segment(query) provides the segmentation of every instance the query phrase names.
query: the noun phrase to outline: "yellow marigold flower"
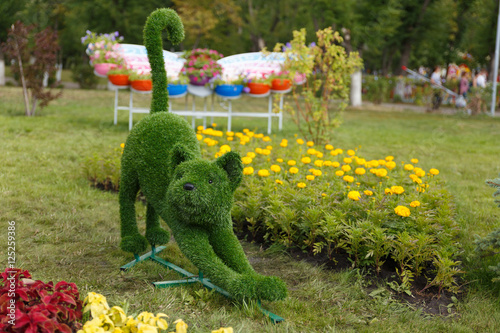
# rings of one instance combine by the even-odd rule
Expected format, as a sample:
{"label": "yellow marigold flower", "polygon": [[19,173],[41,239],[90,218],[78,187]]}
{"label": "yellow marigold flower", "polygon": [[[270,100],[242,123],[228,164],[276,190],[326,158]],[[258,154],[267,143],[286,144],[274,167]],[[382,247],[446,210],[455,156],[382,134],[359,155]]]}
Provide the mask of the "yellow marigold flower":
{"label": "yellow marigold flower", "polygon": [[313,170],[313,172],[312,172],[314,176],[320,176],[322,175],[322,171],[320,170]]}
{"label": "yellow marigold flower", "polygon": [[424,177],[426,173],[425,172],[424,170],[418,167],[414,168],[414,170],[415,174],[419,177]]}
{"label": "yellow marigold flower", "polygon": [[421,205],[419,201],[412,201],[410,204],[411,207],[416,208],[414,207],[419,207]]}
{"label": "yellow marigold flower", "polygon": [[332,150],[331,152],[330,150],[330,155],[335,156],[339,155],[337,154],[339,153],[334,150]]}
{"label": "yellow marigold flower", "polygon": [[268,177],[270,174],[268,170],[266,169],[262,169],[258,171],[258,175],[262,177]]}
{"label": "yellow marigold flower", "polygon": [[243,135],[244,137],[244,134],[240,132],[236,132],[235,135],[236,137],[241,138]]}
{"label": "yellow marigold flower", "polygon": [[255,159],[256,154],[253,152],[248,152],[246,156],[247,156],[253,159],[254,157]]}
{"label": "yellow marigold flower", "polygon": [[377,169],[376,175],[379,177],[383,177],[387,176],[387,170],[385,169]]}
{"label": "yellow marigold flower", "polygon": [[235,135],[236,134],[232,131],[227,131],[226,134],[226,136],[231,137]]}
{"label": "yellow marigold flower", "polygon": [[423,188],[419,186],[417,186],[416,189],[418,192],[423,193],[425,192],[425,188]]}
{"label": "yellow marigold flower", "polygon": [[434,168],[431,168],[429,172],[431,172],[429,173],[433,175],[437,175],[439,174],[439,170]]}
{"label": "yellow marigold flower", "polygon": [[263,149],[262,151],[262,155],[270,155],[271,153],[271,151],[270,150],[266,148],[267,149]]}
{"label": "yellow marigold flower", "polygon": [[197,139],[198,141],[202,141],[203,137],[201,134],[196,134]]}
{"label": "yellow marigold flower", "polygon": [[307,144],[308,147],[310,147],[314,146],[314,142],[312,141],[308,141]]}
{"label": "yellow marigold flower", "polygon": [[366,172],[367,171],[363,168],[356,168],[355,171],[356,174],[361,175],[365,174]]}
{"label": "yellow marigold flower", "polygon": [[326,197],[328,195],[326,193],[322,193],[322,197]]}
{"label": "yellow marigold flower", "polygon": [[372,168],[369,170],[371,172],[369,173],[376,174],[378,169],[374,168]]}
{"label": "yellow marigold flower", "polygon": [[204,129],[205,128],[201,125],[197,126],[197,128],[198,131],[203,131]]}
{"label": "yellow marigold flower", "polygon": [[392,156],[387,156],[385,159],[387,162],[395,160],[394,159],[394,157]]}
{"label": "yellow marigold flower", "polygon": [[415,167],[411,164],[405,164],[404,167],[404,169],[408,171],[412,171],[414,168]]}
{"label": "yellow marigold flower", "polygon": [[352,158],[346,157],[343,159],[343,162],[347,164],[352,163]]}
{"label": "yellow marigold flower", "polygon": [[385,188],[384,193],[385,191],[386,196],[388,193],[389,195],[393,194],[390,188]]}
{"label": "yellow marigold flower", "polygon": [[258,148],[255,149],[255,152],[259,154],[262,154],[263,149],[258,147]]}
{"label": "yellow marigold flower", "polygon": [[354,181],[354,177],[347,175],[343,177],[343,180],[349,183],[352,183]]}
{"label": "yellow marigold flower", "polygon": [[231,151],[231,147],[228,145],[222,145],[220,148],[220,152],[222,153],[226,153]]}
{"label": "yellow marigold flower", "polygon": [[281,158],[277,158],[276,161],[280,163],[284,162],[283,161],[283,159]]}
{"label": "yellow marigold flower", "polygon": [[337,152],[337,154],[343,154],[343,149],[339,148],[335,149],[335,152]]}
{"label": "yellow marigold flower", "polygon": [[364,165],[366,164],[366,160],[364,158],[360,158],[356,157],[356,163],[359,165]]}
{"label": "yellow marigold flower", "polygon": [[284,148],[288,146],[288,143],[283,141],[280,143],[280,146]]}
{"label": "yellow marigold flower", "polygon": [[299,170],[299,169],[295,167],[291,167],[289,170],[290,173],[293,174],[297,174]]}
{"label": "yellow marigold flower", "polygon": [[407,217],[410,216],[410,209],[404,206],[400,206],[402,205],[398,206],[394,209],[394,210],[396,214],[403,217]]}
{"label": "yellow marigold flower", "polygon": [[247,156],[243,157],[242,156],[242,160],[241,158],[243,164],[249,164],[251,163],[253,159]]}
{"label": "yellow marigold flower", "polygon": [[120,146],[122,149],[125,147],[125,143],[121,143]]}
{"label": "yellow marigold flower", "polygon": [[336,162],[332,162],[332,166],[336,168],[338,168],[340,165],[340,163],[335,161]]}
{"label": "yellow marigold flower", "polygon": [[311,161],[310,157],[303,157],[301,160],[302,163],[307,164],[311,162]]}
{"label": "yellow marigold flower", "polygon": [[416,184],[420,184],[422,183],[422,179],[415,175],[413,176],[416,176],[412,178],[413,182],[418,183]]}
{"label": "yellow marigold flower", "polygon": [[254,168],[252,167],[245,167],[243,170],[243,174],[246,175],[250,175],[254,173]]}
{"label": "yellow marigold flower", "polygon": [[277,165],[272,165],[270,168],[272,171],[277,173],[281,171],[281,167]]}
{"label": "yellow marigold flower", "polygon": [[349,172],[351,170],[351,166],[347,165],[343,165],[342,168],[343,171],[345,172]]}
{"label": "yellow marigold flower", "polygon": [[315,155],[316,154],[316,150],[314,148],[310,148],[307,150],[307,154],[311,155]]}
{"label": "yellow marigold flower", "polygon": [[244,131],[242,132],[246,133],[250,131],[250,130],[246,128],[242,130]]}
{"label": "yellow marigold flower", "polygon": [[264,134],[260,133],[259,134],[255,134],[254,137],[257,138],[263,138],[264,136]]}
{"label": "yellow marigold flower", "polygon": [[401,186],[392,186],[391,189],[392,193],[396,194],[400,194],[404,193],[404,188]]}
{"label": "yellow marigold flower", "polygon": [[379,161],[377,160],[372,160],[369,162],[369,166],[372,167],[378,167],[379,165]]}
{"label": "yellow marigold flower", "polygon": [[250,131],[245,134],[250,138],[251,138],[256,134],[254,132]]}
{"label": "yellow marigold flower", "polygon": [[212,123],[212,127],[216,127],[218,125],[216,123]]}
{"label": "yellow marigold flower", "polygon": [[271,150],[274,148],[270,145],[269,145],[265,147],[267,148],[265,149]]}
{"label": "yellow marigold flower", "polygon": [[297,139],[296,142],[301,145],[304,144],[304,140],[300,139]]}
{"label": "yellow marigold flower", "polygon": [[323,158],[324,154],[322,152],[316,151],[316,157],[321,158],[319,159]]}
{"label": "yellow marigold flower", "polygon": [[339,170],[334,173],[338,176],[339,176],[339,177],[344,175],[344,171],[340,170]]}
{"label": "yellow marigold flower", "polygon": [[315,179],[315,176],[313,175],[307,175],[306,178],[307,180],[311,181]]}
{"label": "yellow marigold flower", "polygon": [[373,192],[369,190],[365,190],[363,193],[368,196],[374,195],[373,194]]}
{"label": "yellow marigold flower", "polygon": [[381,159],[378,160],[379,166],[385,166],[387,162],[385,160]]}
{"label": "yellow marigold flower", "polygon": [[395,168],[396,167],[396,163],[394,161],[390,161],[386,163],[386,167],[391,170]]}
{"label": "yellow marigold flower", "polygon": [[350,156],[354,156],[355,155],[355,151],[351,149],[349,149],[348,151],[347,149],[347,154]]}
{"label": "yellow marigold flower", "polygon": [[410,160],[411,162],[411,163],[415,164],[419,162],[419,160],[415,158],[414,158]]}
{"label": "yellow marigold flower", "polygon": [[326,146],[325,144],[325,149],[328,150],[333,150],[334,149],[333,145],[329,144],[327,144]]}
{"label": "yellow marigold flower", "polygon": [[278,179],[277,179],[274,181],[278,184],[282,185],[283,183],[284,182]]}
{"label": "yellow marigold flower", "polygon": [[241,135],[240,140],[246,143],[250,141],[250,137],[246,136],[242,136]]}
{"label": "yellow marigold flower", "polygon": [[246,145],[246,142],[244,141],[240,141],[240,145]]}
{"label": "yellow marigold flower", "polygon": [[329,167],[327,166],[332,166],[332,162],[328,160],[326,161],[324,161],[323,165]]}
{"label": "yellow marigold flower", "polygon": [[324,161],[322,160],[316,160],[314,163],[314,165],[318,167],[322,167],[324,165]]}
{"label": "yellow marigold flower", "polygon": [[271,141],[271,138],[269,136],[266,136],[261,139],[265,142],[267,142]]}
{"label": "yellow marigold flower", "polygon": [[348,198],[355,201],[359,201],[359,200],[361,196],[359,192],[357,191],[351,191],[349,192],[348,193]]}
{"label": "yellow marigold flower", "polygon": [[292,166],[296,165],[296,161],[294,160],[290,160],[286,163],[291,166]]}
{"label": "yellow marigold flower", "polygon": [[233,141],[234,139],[234,137],[227,137],[227,141]]}
{"label": "yellow marigold flower", "polygon": [[305,188],[306,186],[307,185],[303,182],[300,182],[296,185],[300,188]]}

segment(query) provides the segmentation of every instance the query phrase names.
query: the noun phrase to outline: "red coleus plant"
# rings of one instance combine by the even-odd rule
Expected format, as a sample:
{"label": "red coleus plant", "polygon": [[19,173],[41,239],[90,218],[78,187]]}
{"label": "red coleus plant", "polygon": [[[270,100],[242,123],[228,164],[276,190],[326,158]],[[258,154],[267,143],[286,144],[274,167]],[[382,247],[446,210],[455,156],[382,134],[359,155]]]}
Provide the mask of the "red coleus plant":
{"label": "red coleus plant", "polygon": [[82,302],[79,297],[79,293],[75,284],[63,281],[59,282],[54,286],[52,282],[46,283],[39,280],[33,281],[29,272],[18,269],[6,269],[1,275],[3,281],[0,285],[0,332],[23,332],[27,333],[50,332],[72,333],[81,327],[82,309]]}

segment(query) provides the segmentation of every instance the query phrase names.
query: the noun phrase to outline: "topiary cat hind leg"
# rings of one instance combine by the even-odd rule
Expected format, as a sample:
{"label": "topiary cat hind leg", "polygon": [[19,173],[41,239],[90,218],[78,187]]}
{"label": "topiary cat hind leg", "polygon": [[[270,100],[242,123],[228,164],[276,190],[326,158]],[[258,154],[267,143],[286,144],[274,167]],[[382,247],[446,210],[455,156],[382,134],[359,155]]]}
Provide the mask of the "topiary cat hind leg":
{"label": "topiary cat hind leg", "polygon": [[160,225],[160,221],[159,216],[153,207],[150,203],[147,204],[146,225],[146,238],[151,245],[152,246],[162,245],[168,243],[170,238],[170,234],[167,230],[163,229]]}
{"label": "topiary cat hind leg", "polygon": [[122,250],[136,254],[144,252],[147,248],[147,239],[139,233],[137,226],[135,206],[136,197],[139,190],[139,185],[136,173],[124,172],[122,168],[119,197],[120,205],[121,233],[121,241],[120,246]]}

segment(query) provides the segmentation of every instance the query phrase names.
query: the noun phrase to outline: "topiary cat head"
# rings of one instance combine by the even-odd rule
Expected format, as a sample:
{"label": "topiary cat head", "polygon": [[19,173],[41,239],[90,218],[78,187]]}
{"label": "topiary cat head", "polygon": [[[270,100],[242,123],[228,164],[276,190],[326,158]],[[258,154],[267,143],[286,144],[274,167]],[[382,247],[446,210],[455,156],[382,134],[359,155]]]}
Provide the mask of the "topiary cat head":
{"label": "topiary cat head", "polygon": [[175,211],[174,215],[179,220],[187,224],[208,227],[225,225],[231,210],[234,192],[241,182],[243,166],[239,154],[231,151],[211,162],[202,160],[181,144],[176,144],[171,151],[169,163],[169,173],[172,177],[167,190],[168,208],[171,212]]}

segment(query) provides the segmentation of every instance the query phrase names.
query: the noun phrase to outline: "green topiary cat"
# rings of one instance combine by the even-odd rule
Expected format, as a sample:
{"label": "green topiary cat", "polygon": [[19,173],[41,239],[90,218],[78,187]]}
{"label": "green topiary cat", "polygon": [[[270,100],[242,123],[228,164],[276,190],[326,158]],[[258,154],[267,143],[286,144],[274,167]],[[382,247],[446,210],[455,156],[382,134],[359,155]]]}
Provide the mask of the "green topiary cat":
{"label": "green topiary cat", "polygon": [[[259,275],[253,270],[232,230],[231,210],[234,192],[242,180],[242,164],[239,154],[230,151],[211,163],[202,159],[199,144],[194,131],[184,119],[168,112],[167,82],[162,51],[161,31],[166,28],[170,40],[177,45],[184,37],[183,25],[177,14],[172,9],[157,9],[147,19],[144,31],[144,40],[152,70],[153,96],[150,115],[138,123],[131,132],[126,142],[122,158],[122,170],[120,187],[121,247],[124,251],[136,253],[144,252],[149,244],[155,246],[167,243],[170,238],[169,232],[161,228],[159,217],[167,222],[183,254],[216,284],[230,292],[234,297],[270,300],[278,300],[286,297],[287,291],[284,282],[278,278]],[[146,232],[145,237],[139,233],[136,222],[135,199],[140,188],[147,200]]]}

